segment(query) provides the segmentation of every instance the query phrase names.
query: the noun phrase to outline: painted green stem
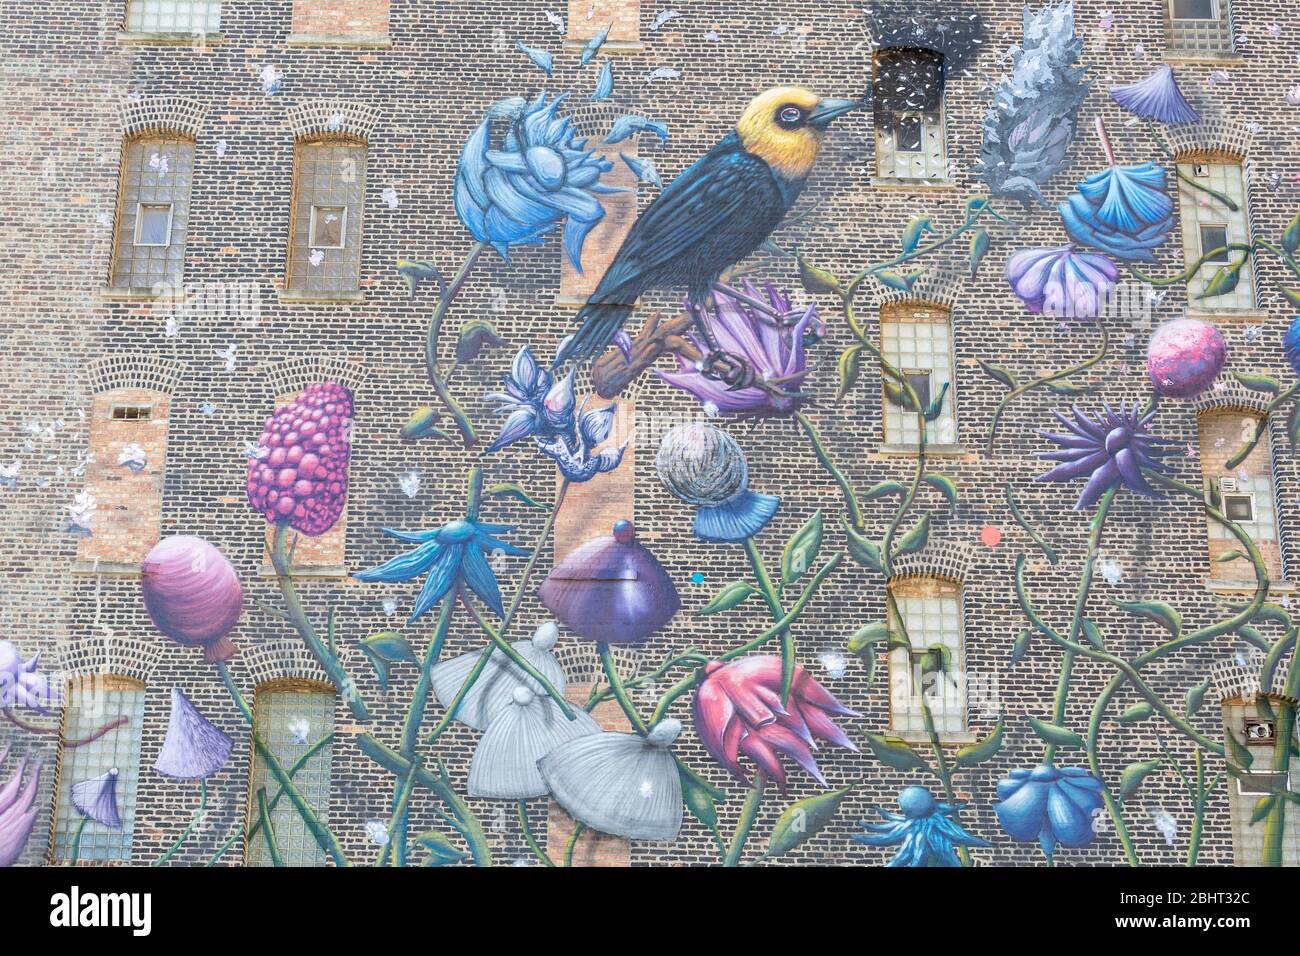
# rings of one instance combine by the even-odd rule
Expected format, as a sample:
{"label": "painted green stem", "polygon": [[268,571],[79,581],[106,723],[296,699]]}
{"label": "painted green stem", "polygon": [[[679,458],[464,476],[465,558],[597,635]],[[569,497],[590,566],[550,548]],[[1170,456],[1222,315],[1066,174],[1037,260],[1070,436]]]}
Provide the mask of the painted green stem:
{"label": "painted green stem", "polygon": [[618,703],[634,729],[639,733],[643,735],[647,734],[649,729],[637,712],[634,705],[630,699],[619,675],[608,644],[604,642],[597,642],[597,652],[600,659],[613,696]]}
{"label": "painted green stem", "polygon": [[807,436],[815,456],[841,490],[850,522],[856,530],[861,531],[865,526],[865,521],[858,501],[850,481],[843,471],[835,464],[816,427],[804,413],[796,412],[794,416],[795,421]]}
{"label": "painted green stem", "polygon": [[527,844],[534,855],[544,866],[551,867],[556,866],[541,846],[533,832],[527,816],[527,801],[520,799],[517,804],[517,816],[521,831]]}
{"label": "painted green stem", "polygon": [[442,373],[438,358],[438,347],[441,328],[451,304],[459,292],[478,259],[487,247],[486,243],[480,242],[475,244],[450,284],[443,288],[429,325],[426,337],[425,356],[426,373],[440,400],[452,416],[461,435],[466,448],[472,447],[477,439],[473,424],[465,410],[454,397]]}
{"label": "painted green stem", "polygon": [[565,849],[563,866],[572,868],[573,864],[573,858],[577,843],[581,835],[586,829],[585,825],[574,819],[574,827]]}
{"label": "painted green stem", "polygon": [[[780,598],[763,561],[762,556],[752,538],[745,538],[744,547],[761,594],[774,620],[779,622],[786,617]],[[783,703],[788,703],[793,681],[794,670],[796,663],[796,650],[792,631],[788,626],[780,633],[782,670],[781,699]]]}
{"label": "painted green stem", "polygon": [[1300,380],[1288,389],[1277,396],[1268,404],[1259,417],[1252,438],[1243,445],[1225,464],[1225,469],[1234,470],[1240,466],[1255,448],[1269,428],[1271,420],[1271,414],[1279,407],[1300,394]]}
{"label": "painted green stem", "polygon": [[273,539],[271,558],[288,616],[304,643],[328,676],[358,721],[364,723],[370,721],[370,715],[351,678],[346,672],[337,656],[326,648],[306,614],[297,593],[292,576],[292,560],[288,549],[289,525],[282,521],[277,523]]}
{"label": "painted green stem", "polygon": [[261,787],[257,793],[258,817],[262,832],[273,867],[284,867],[284,863],[270,816],[265,787]]}
{"label": "painted green stem", "polygon": [[69,857],[69,866],[76,866],[79,858],[81,842],[84,831],[90,819],[88,815],[83,814],[76,830],[74,836]]}
{"label": "painted green stem", "polygon": [[743,803],[737,823],[723,863],[724,867],[732,868],[738,866],[747,840],[761,806],[765,788],[766,778],[763,770],[755,770],[752,784]]}
{"label": "painted green stem", "polygon": [[200,778],[200,802],[189,823],[178,838],[172,845],[152,866],[157,867],[166,864],[175,854],[189,837],[206,809],[208,794],[206,778]]}

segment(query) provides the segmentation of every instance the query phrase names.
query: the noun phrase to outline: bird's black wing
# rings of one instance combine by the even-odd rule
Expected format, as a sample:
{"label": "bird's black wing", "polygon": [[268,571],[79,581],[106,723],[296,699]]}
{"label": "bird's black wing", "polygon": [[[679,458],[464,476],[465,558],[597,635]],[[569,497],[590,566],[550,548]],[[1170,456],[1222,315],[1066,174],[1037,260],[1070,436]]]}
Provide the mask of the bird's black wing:
{"label": "bird's black wing", "polygon": [[681,283],[700,268],[696,260],[703,252],[710,258],[731,258],[717,264],[719,270],[748,254],[764,240],[785,210],[769,166],[760,158],[745,151],[733,132],[675,179],[638,218],[589,301],[596,303],[630,303],[648,287]]}

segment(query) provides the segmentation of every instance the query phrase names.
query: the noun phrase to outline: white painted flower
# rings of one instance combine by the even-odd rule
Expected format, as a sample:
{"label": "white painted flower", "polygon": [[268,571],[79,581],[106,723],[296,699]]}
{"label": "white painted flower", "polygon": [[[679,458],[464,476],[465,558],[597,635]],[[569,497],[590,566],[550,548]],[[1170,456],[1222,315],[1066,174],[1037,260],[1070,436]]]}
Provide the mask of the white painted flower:
{"label": "white painted flower", "polygon": [[381,192],[381,199],[387,205],[389,209],[396,209],[399,205],[399,198],[396,189],[390,185]]}
{"label": "white painted flower", "polygon": [[9,464],[0,468],[0,486],[7,487],[12,487],[16,485],[18,477],[22,464],[21,460],[15,459]]}
{"label": "white painted flower", "polygon": [[266,64],[260,72],[260,81],[264,95],[271,96],[279,92],[283,85],[283,75],[273,64]]}
{"label": "white painted flower", "polygon": [[297,717],[290,720],[287,726],[288,731],[295,741],[299,743],[307,743],[311,729],[309,720],[304,717]]}
{"label": "white painted flower", "polygon": [[323,262],[325,257],[322,249],[314,249],[309,258],[310,265],[318,268]]}
{"label": "white painted flower", "polygon": [[155,170],[158,174],[159,179],[165,179],[169,170],[169,161],[167,155],[154,152],[150,157],[148,164],[149,168]]}
{"label": "white painted flower", "polygon": [[228,144],[226,140],[220,138],[214,146],[214,151],[219,158],[224,157],[228,151]]}
{"label": "white painted flower", "polygon": [[1173,846],[1178,829],[1177,821],[1168,811],[1160,807],[1148,809],[1153,825],[1164,839],[1167,845]]}
{"label": "white painted flower", "polygon": [[1097,570],[1108,584],[1113,586],[1119,584],[1125,573],[1122,564],[1116,559],[1098,557],[1096,565]]}
{"label": "white painted flower", "polygon": [[85,536],[93,535],[93,522],[96,510],[96,500],[89,492],[83,490],[75,495],[73,502],[68,507],[68,521],[66,530],[74,534]]}
{"label": "white painted flower", "polygon": [[225,372],[232,372],[236,370],[237,365],[236,346],[232,344],[223,349],[219,349],[215,350],[216,357],[223,359],[223,368]]}
{"label": "white painted flower", "polygon": [[413,499],[418,494],[421,482],[420,474],[413,470],[398,476],[398,484],[403,493],[409,498]]}
{"label": "white painted flower", "polygon": [[835,651],[827,651],[819,654],[819,661],[830,679],[838,680],[843,677],[847,670],[848,660],[845,655]]}
{"label": "white painted flower", "polygon": [[380,846],[386,845],[389,841],[389,835],[387,823],[381,820],[376,819],[367,821],[365,825],[365,831],[368,839],[373,843]]}
{"label": "white painted flower", "polygon": [[251,441],[245,441],[243,451],[245,457],[256,460],[262,460],[270,454],[270,447]]}
{"label": "white painted flower", "polygon": [[386,597],[381,603],[382,609],[386,615],[391,616],[397,613],[398,609],[398,600],[394,597]]}
{"label": "white painted flower", "polygon": [[123,445],[118,456],[118,464],[128,468],[137,474],[147,466],[147,457],[139,443],[131,442]]}
{"label": "white painted flower", "polygon": [[1300,84],[1296,84],[1288,88],[1285,98],[1288,105],[1295,106],[1300,105]]}

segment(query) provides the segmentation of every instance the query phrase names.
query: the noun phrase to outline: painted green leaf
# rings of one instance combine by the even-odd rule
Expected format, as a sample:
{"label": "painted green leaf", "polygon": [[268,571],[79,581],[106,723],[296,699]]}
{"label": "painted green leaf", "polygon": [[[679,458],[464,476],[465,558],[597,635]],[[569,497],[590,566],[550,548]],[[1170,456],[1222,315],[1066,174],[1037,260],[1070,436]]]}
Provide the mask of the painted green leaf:
{"label": "painted green leaf", "polygon": [[847,648],[851,653],[861,656],[868,652],[874,655],[873,645],[889,638],[890,632],[887,622],[879,621],[866,625],[854,632],[847,642]]}
{"label": "painted green leaf", "polygon": [[928,539],[930,520],[929,513],[922,515],[916,524],[905,534],[897,540],[897,549],[900,554],[913,553],[919,551],[924,548]]}
{"label": "painted green leaf", "polygon": [[1280,241],[1281,247],[1289,253],[1294,253],[1300,249],[1300,211],[1299,210],[1289,223]]}
{"label": "painted green leaf", "polygon": [[1292,454],[1295,455],[1300,454],[1300,402],[1293,405],[1287,421],[1287,432]]}
{"label": "painted green leaf", "polygon": [[1060,747],[1083,748],[1085,743],[1079,735],[1065,727],[1038,719],[1032,716],[1026,716],[1026,720],[1037,735],[1046,742]]}
{"label": "painted green leaf", "polygon": [[837,395],[837,401],[843,398],[856,384],[860,374],[862,345],[854,343],[845,348],[841,353],[838,360],[839,388]]}
{"label": "painted green leaf", "polygon": [[977,361],[983,371],[998,382],[1003,384],[1012,389],[1016,388],[1016,381],[1012,373],[1002,366],[987,362],[982,359],[977,359]]}
{"label": "painted green leaf", "polygon": [[1278,379],[1271,376],[1259,373],[1245,372],[1235,370],[1231,373],[1240,383],[1249,389],[1276,395],[1281,391],[1281,384]]}
{"label": "painted green leaf", "polygon": [[1023,657],[1029,647],[1032,636],[1034,632],[1032,629],[1023,629],[1014,641],[1011,655],[1010,664],[1013,666]]}
{"label": "painted green leaf", "polygon": [[717,825],[716,805],[724,800],[724,794],[678,760],[678,767],[684,804],[694,817],[706,826],[711,828]]}
{"label": "painted green leaf", "polygon": [[1241,551],[1236,549],[1232,549],[1218,555],[1213,559],[1215,563],[1226,563],[1240,559],[1246,559],[1249,557]]}
{"label": "painted green leaf", "polygon": [[1080,385],[1072,384],[1064,380],[1059,380],[1047,383],[1048,390],[1055,394],[1068,396],[1088,394],[1097,391],[1096,385]]}
{"label": "painted green leaf", "polygon": [[1120,801],[1127,801],[1140,786],[1147,776],[1160,767],[1163,762],[1160,758],[1151,760],[1134,762],[1128,765],[1121,774],[1119,792]]}
{"label": "painted green leaf", "polygon": [[853,528],[847,521],[842,521],[842,526],[846,534],[847,548],[850,555],[855,561],[862,565],[878,572],[884,571],[879,546]]}
{"label": "painted green leaf", "polygon": [[910,291],[914,283],[925,270],[917,270],[904,274],[888,270],[873,273],[880,282],[890,288],[900,291]]}
{"label": "painted green leaf", "polygon": [[925,233],[934,231],[929,217],[919,215],[913,217],[906,226],[902,235],[901,248],[903,254],[909,254],[916,249]]}
{"label": "painted green leaf", "polygon": [[905,493],[906,489],[902,483],[894,480],[883,480],[874,485],[861,495],[859,500],[868,501],[887,495],[900,494]]}
{"label": "painted green leaf", "polygon": [[958,768],[967,768],[975,766],[992,757],[999,751],[1003,740],[1004,724],[1004,717],[1000,715],[993,729],[987,736],[973,744],[969,745],[958,750],[954,758],[954,765]]}
{"label": "painted green leaf", "polygon": [[1225,738],[1225,744],[1230,766],[1242,771],[1249,770],[1254,758],[1247,747],[1242,744],[1233,733],[1226,733]]}
{"label": "painted green leaf", "polygon": [[1276,795],[1266,795],[1259,798],[1253,809],[1250,821],[1252,825],[1259,823],[1267,817],[1272,810],[1277,798]]}
{"label": "painted green leaf", "polygon": [[783,583],[788,585],[804,574],[811,566],[820,548],[823,535],[823,521],[822,512],[819,508],[807,520],[802,527],[791,536],[784,549],[781,558],[781,576]]}
{"label": "painted green leaf", "polygon": [[405,440],[416,440],[427,437],[449,437],[447,433],[435,426],[441,416],[439,412],[431,406],[420,406],[411,415],[400,431],[400,437]]}
{"label": "painted green leaf", "polygon": [[389,662],[403,661],[416,662],[416,657],[408,641],[397,632],[393,631],[383,631],[371,635],[360,642],[362,646],[382,659]]}
{"label": "painted green leaf", "polygon": [[706,615],[733,609],[757,591],[744,581],[735,581],[726,586],[704,607],[696,613]]}
{"label": "painted green leaf", "polygon": [[948,476],[935,473],[927,473],[924,477],[925,482],[940,491],[948,500],[950,504],[956,505],[958,494],[956,482]]}
{"label": "painted green leaf", "polygon": [[1238,283],[1241,269],[1244,259],[1236,263],[1220,266],[1206,284],[1202,292],[1197,295],[1196,299],[1200,300],[1229,294],[1235,289]]}
{"label": "painted green leaf", "polygon": [[872,753],[881,763],[898,770],[926,769],[926,764],[910,745],[901,740],[887,738],[881,735],[868,733],[864,736],[866,744]]}
{"label": "painted green leaf", "polygon": [[448,837],[437,831],[428,831],[415,837],[414,842],[429,853],[424,866],[441,866],[455,863],[467,857],[467,853],[459,849],[451,843]]}
{"label": "painted green leaf", "polygon": [[811,294],[820,294],[836,292],[840,289],[839,282],[833,274],[806,261],[803,257],[798,257],[799,264],[800,280],[804,289]]}
{"label": "painted green leaf", "polygon": [[776,857],[788,852],[819,832],[832,820],[843,799],[854,787],[850,786],[796,801],[788,806],[782,813],[775,824],[769,838],[765,856]]}
{"label": "painted green leaf", "polygon": [[887,399],[893,404],[902,408],[907,411],[917,412],[916,406],[912,401],[911,396],[901,385],[887,377],[882,380],[882,385]]}
{"label": "painted green leaf", "polygon": [[987,231],[981,227],[974,230],[970,240],[968,253],[969,259],[970,277],[975,278],[979,268],[989,248],[989,239]]}
{"label": "painted green leaf", "polygon": [[387,693],[389,680],[390,665],[389,662],[381,658],[376,654],[363,646],[361,649],[363,654],[375,670],[380,688],[382,692]]}
{"label": "painted green leaf", "polygon": [[1148,700],[1142,700],[1125,709],[1117,718],[1118,722],[1126,725],[1138,722],[1151,716],[1154,712],[1154,707]]}
{"label": "painted green leaf", "polygon": [[484,319],[472,319],[465,322],[461,329],[457,343],[455,355],[457,363],[464,364],[474,361],[485,348],[501,347],[505,343],[491,322]]}
{"label": "painted green leaf", "polygon": [[1297,290],[1286,287],[1279,287],[1280,290],[1293,306],[1300,307],[1300,290]]}
{"label": "painted green leaf", "polygon": [[1154,601],[1133,602],[1113,601],[1113,604],[1123,610],[1159,623],[1170,631],[1172,635],[1177,636],[1181,631],[1182,624],[1181,617],[1178,611],[1166,602]]}
{"label": "painted green leaf", "polygon": [[1194,716],[1200,709],[1211,684],[1211,679],[1207,678],[1188,690],[1185,700],[1185,708],[1184,715],[1188,719]]}
{"label": "painted green leaf", "polygon": [[502,497],[513,498],[528,506],[550,511],[549,506],[539,502],[530,496],[518,482],[501,482],[492,485],[485,489],[484,494],[490,497]]}
{"label": "painted green leaf", "polygon": [[1098,649],[1104,649],[1105,645],[1104,638],[1100,629],[1096,623],[1089,619],[1084,619],[1081,625],[1083,633],[1088,642]]}
{"label": "painted green leaf", "polygon": [[924,417],[927,422],[936,420],[942,412],[944,400],[950,386],[950,382],[944,382],[926,409]]}

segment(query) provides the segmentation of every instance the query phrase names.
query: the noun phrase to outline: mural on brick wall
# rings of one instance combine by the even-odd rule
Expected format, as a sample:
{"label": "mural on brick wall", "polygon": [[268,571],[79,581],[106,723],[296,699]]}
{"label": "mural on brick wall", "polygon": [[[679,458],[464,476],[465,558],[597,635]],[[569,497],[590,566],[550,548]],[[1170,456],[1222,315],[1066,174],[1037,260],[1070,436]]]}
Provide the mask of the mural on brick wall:
{"label": "mural on brick wall", "polygon": [[[570,53],[520,41],[501,55],[525,57],[545,78],[539,87],[482,106],[460,148],[453,193],[463,246],[414,250],[396,266],[412,303],[429,309],[423,361],[428,403],[382,426],[407,442],[434,443],[463,462],[463,499],[435,501],[422,525],[378,529],[385,560],[349,575],[360,583],[416,587],[400,628],[359,634],[301,595],[295,548],[334,529],[347,506],[358,404],[342,380],[316,380],[268,411],[261,432],[246,434],[246,499],[259,524],[279,600],[256,605],[295,638],[334,688],[355,726],[355,747],[382,772],[391,797],[365,826],[368,858],[296,781],[307,763],[337,738],[302,719],[292,732],[302,752],[291,762],[265,736],[229,664],[241,652],[231,634],[254,605],[235,565],[214,543],[180,529],[154,545],[141,564],[138,599],[157,633],[224,686],[265,772],[236,834],[203,834],[211,777],[229,770],[235,740],[177,685],[163,742],[151,767],[194,806],[173,843],[148,863],[165,864],[197,847],[215,863],[241,837],[274,865],[283,865],[286,818],[334,865],[492,865],[485,807],[497,805],[519,824],[532,864],[570,865],[583,832],[672,844],[688,821],[707,832],[718,865],[778,861],[827,829],[852,793],[870,812],[844,840],[884,850],[891,866],[968,866],[1000,843],[1029,844],[1049,866],[1109,833],[1132,866],[1143,862],[1131,832],[1153,824],[1197,864],[1208,802],[1234,779],[1252,777],[1252,752],[1232,733],[1209,735],[1195,719],[1207,702],[1211,675],[1191,669],[1173,698],[1149,676],[1190,650],[1229,634],[1257,650],[1258,688],[1283,688],[1255,703],[1274,729],[1271,770],[1290,767],[1300,669],[1289,665],[1300,626],[1271,593],[1266,558],[1221,484],[1193,485],[1170,475],[1169,459],[1194,452],[1161,433],[1162,411],[1233,386],[1257,396],[1264,413],[1226,462],[1236,472],[1268,434],[1269,414],[1287,413],[1288,456],[1300,445],[1300,384],[1234,365],[1223,330],[1206,318],[1175,318],[1149,332],[1145,399],[1108,396],[1112,307],[1126,278],[1157,294],[1178,286],[1202,304],[1233,294],[1257,256],[1274,257],[1300,283],[1300,211],[1281,235],[1228,236],[1180,268],[1166,251],[1178,226],[1178,191],[1227,222],[1240,200],[1181,166],[1170,131],[1202,120],[1168,64],[1137,81],[1095,89],[1069,0],[1023,11],[1022,36],[990,91],[974,191],[957,217],[938,209],[896,223],[897,251],[885,260],[830,265],[781,234],[835,120],[868,107],[891,137],[941,111],[944,72],[965,71],[991,39],[980,11],[947,3],[930,19],[892,2],[874,5],[867,16],[877,49],[893,50],[867,93],[786,85],[756,91],[727,134],[667,183],[643,156],[620,158],[654,198],[643,207],[563,339],[516,340],[480,314],[458,315],[458,301],[493,257],[509,268],[522,247],[555,243],[579,273],[590,235],[604,217],[613,162],[597,149],[644,135],[669,143],[674,131],[647,108],[618,116],[599,145],[581,138],[568,112],[577,101],[618,103],[626,76],[605,52],[608,27]],[[916,640],[897,588],[966,490],[927,449],[956,387],[895,363],[864,319],[867,302],[908,302],[953,261],[969,279],[999,270],[1021,310],[1096,332],[1095,353],[1071,365],[977,361],[992,396],[982,451],[990,456],[1024,396],[1047,393],[1056,407],[1040,422],[1044,481],[1057,510],[1082,512],[1081,542],[1054,541],[1006,483],[1005,514],[1028,544],[1001,585],[1019,631],[1001,652],[1007,668],[1048,647],[1055,667],[1050,712],[1027,712],[1008,700],[988,731],[954,749],[942,726],[945,694],[963,675],[950,645]],[[742,555],[748,570],[689,612],[671,561],[627,519],[596,527],[565,556],[550,557],[559,512],[574,489],[628,467],[628,444],[613,437],[620,395],[648,380],[684,394],[697,414],[658,435],[652,468],[675,505],[670,519],[720,555]],[[1213,620],[1162,598],[1109,602],[1140,628],[1146,650],[1133,655],[1107,636],[1093,579],[1124,573],[1106,554],[1107,532],[1142,515],[1117,501],[1185,499],[1231,540],[1214,561],[1251,570]],[[871,726],[805,666],[824,638],[804,618],[833,579],[885,595],[881,620],[838,620],[836,659],[873,677],[883,656],[919,709],[913,734]],[[816,415],[877,387],[910,436],[907,474],[862,487]],[[59,710],[41,661],[17,635],[0,643],[0,711],[25,735],[60,735],[62,753],[141,730],[119,716],[76,738],[41,721]],[[64,862],[77,863],[94,835],[127,826],[120,768],[65,761],[70,807]],[[751,465],[746,446],[771,429],[796,433],[840,497],[834,511],[793,508],[780,480]],[[0,866],[19,860],[37,820],[42,758],[10,745],[0,751]],[[1256,795],[1251,821],[1263,830],[1262,863],[1279,866],[1297,795],[1283,783]],[[688,612],[735,638],[727,649],[671,648],[656,638]],[[572,699],[559,649],[568,642],[589,646],[600,672],[584,704]],[[1143,786],[1161,776],[1176,777],[1185,831],[1146,808]],[[452,725],[472,731],[475,746],[463,780],[448,773],[443,738]],[[573,823],[564,846],[548,845],[529,810],[554,802]],[[1117,130],[1078,118],[1088,97],[1107,96],[1132,119]],[[1105,762],[1112,735],[1133,731],[1152,746],[1117,772]],[[549,90],[558,57],[575,57],[590,87],[559,94]],[[1051,216],[1055,245],[1021,246],[1018,223]],[[1069,570],[1073,596],[1038,595],[1035,578],[1049,569]],[[681,298],[678,314],[642,316],[637,301],[656,290]],[[553,469],[553,482],[525,484],[504,463],[529,459]],[[1095,167],[1053,205],[1047,192],[1079,160]],[[903,784],[882,791],[866,773],[826,773],[843,762],[881,769]],[[465,400],[469,368],[489,369],[499,389]],[[463,624],[479,635],[476,651],[451,655],[447,635]],[[1081,661],[1105,669],[1101,693],[1075,686]],[[1300,317],[1284,336],[1285,359],[1300,377]],[[991,809],[1000,831],[977,836],[969,819],[975,806]],[[628,729],[608,729],[590,713],[612,701]],[[648,653],[654,665],[625,677],[619,653]],[[818,362],[838,368],[833,390],[808,386]],[[414,826],[412,806],[431,799],[438,825]],[[1009,752],[1011,727],[1028,728],[1035,745]],[[1015,764],[994,781],[978,773],[995,758]],[[1082,543],[1083,561],[1071,570],[1057,549]],[[753,631],[737,615],[742,606],[771,620]],[[774,518],[795,511],[793,534],[773,534]],[[544,516],[535,536],[518,532],[530,511]],[[837,351],[827,343],[834,326],[851,340]],[[987,524],[982,542],[997,547],[1003,532]],[[678,746],[687,720],[699,748]],[[498,418],[476,422],[471,409],[487,405]],[[544,617],[529,637],[520,633],[526,616]],[[123,457],[123,468],[145,468],[144,454]],[[70,530],[94,534],[90,517]]]}

